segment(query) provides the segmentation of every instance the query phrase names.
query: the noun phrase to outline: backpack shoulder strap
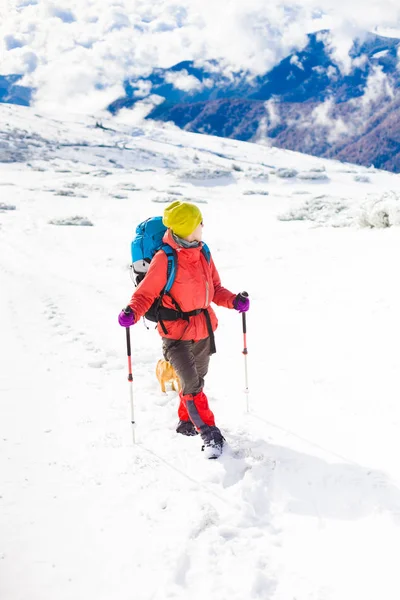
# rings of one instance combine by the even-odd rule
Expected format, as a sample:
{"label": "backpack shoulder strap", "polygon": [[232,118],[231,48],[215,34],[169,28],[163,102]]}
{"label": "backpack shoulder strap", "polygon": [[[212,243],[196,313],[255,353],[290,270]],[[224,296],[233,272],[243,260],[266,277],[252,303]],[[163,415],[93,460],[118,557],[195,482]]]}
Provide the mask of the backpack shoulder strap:
{"label": "backpack shoulder strap", "polygon": [[202,248],[201,250],[206,259],[208,263],[210,263],[211,257],[211,253],[207,244],[203,243]]}
{"label": "backpack shoulder strap", "polygon": [[160,249],[166,254],[168,263],[167,264],[167,282],[163,291],[163,293],[169,292],[174,282],[176,274],[177,262],[176,252],[171,246],[167,244],[163,244]]}
{"label": "backpack shoulder strap", "polygon": [[[160,249],[164,251],[167,257],[168,262],[167,271],[167,282],[163,292],[169,292],[174,282],[176,274],[177,262],[177,257],[176,250],[167,244],[163,244]],[[207,244],[203,243],[201,251],[205,257],[208,263],[210,263],[211,257],[211,253]]]}

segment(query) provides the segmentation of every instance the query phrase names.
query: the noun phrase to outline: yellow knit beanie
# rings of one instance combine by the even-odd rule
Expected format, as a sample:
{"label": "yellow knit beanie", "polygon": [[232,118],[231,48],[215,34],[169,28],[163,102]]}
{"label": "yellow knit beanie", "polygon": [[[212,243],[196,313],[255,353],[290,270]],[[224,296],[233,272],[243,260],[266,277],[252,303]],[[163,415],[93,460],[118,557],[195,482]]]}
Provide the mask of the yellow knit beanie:
{"label": "yellow knit beanie", "polygon": [[177,200],[172,203],[164,209],[163,223],[166,227],[171,229],[178,237],[185,238],[189,236],[198,226],[202,221],[202,215],[198,207],[194,204]]}

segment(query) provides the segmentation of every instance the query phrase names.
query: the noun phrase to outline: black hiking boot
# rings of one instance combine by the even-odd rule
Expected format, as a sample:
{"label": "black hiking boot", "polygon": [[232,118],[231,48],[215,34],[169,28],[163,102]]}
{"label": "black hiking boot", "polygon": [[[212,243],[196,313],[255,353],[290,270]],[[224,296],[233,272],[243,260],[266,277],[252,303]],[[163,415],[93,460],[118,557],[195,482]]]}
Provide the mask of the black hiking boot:
{"label": "black hiking boot", "polygon": [[200,428],[200,434],[204,444],[202,447],[202,451],[204,451],[207,458],[212,459],[216,459],[221,455],[225,439],[222,435],[218,427],[214,426],[205,425]]}
{"label": "black hiking boot", "polygon": [[198,432],[195,427],[191,421],[184,421],[180,420],[176,429],[176,432],[187,436],[194,436],[198,435]]}

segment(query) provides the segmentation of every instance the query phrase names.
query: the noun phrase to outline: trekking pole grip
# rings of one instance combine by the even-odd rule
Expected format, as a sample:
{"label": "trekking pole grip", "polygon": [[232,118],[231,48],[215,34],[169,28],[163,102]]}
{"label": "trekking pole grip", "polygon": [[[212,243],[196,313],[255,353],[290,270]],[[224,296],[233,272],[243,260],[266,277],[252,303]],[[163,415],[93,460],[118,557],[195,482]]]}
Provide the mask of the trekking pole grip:
{"label": "trekking pole grip", "polygon": [[[243,334],[245,335],[247,332],[246,318],[246,314],[244,311],[242,314],[242,318]],[[242,291],[244,292],[239,293],[239,297],[244,300],[248,298],[249,295],[248,294],[246,291]],[[247,354],[247,347],[245,347],[243,351],[243,354]]]}
{"label": "trekking pole grip", "polygon": [[[131,381],[133,380],[132,374],[131,363],[131,348],[130,331],[130,327],[126,327],[126,340],[127,348],[128,364],[129,372],[128,376],[128,380]],[[133,312],[130,306],[128,305],[123,311],[125,315],[129,315]]]}

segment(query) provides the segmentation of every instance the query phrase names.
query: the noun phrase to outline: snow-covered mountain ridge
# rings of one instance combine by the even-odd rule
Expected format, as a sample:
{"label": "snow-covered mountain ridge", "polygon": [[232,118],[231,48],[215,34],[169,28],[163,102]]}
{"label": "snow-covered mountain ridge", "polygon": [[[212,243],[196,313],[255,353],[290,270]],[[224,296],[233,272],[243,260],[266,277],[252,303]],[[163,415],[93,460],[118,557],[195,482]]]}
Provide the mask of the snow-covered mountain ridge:
{"label": "snow-covered mountain ridge", "polygon": [[[40,161],[68,161],[71,167],[64,171],[71,177],[86,164],[88,176],[101,167],[102,172],[95,176],[107,178],[103,185],[106,190],[115,177],[128,169],[135,172],[135,181],[140,177],[140,171],[160,168],[167,177],[168,185],[179,186],[181,191],[152,189],[165,195],[157,200],[164,202],[187,189],[200,201],[202,188],[216,184],[233,186],[237,196],[268,196],[271,204],[275,197],[281,198],[282,209],[286,208],[286,203],[294,202],[289,213],[280,215],[282,219],[307,220],[343,226],[351,224],[390,225],[398,223],[396,189],[398,185],[398,176],[371,168],[365,168],[268,147],[219,139],[181,132],[172,128],[144,124],[140,127],[132,127],[111,119],[100,123],[91,118],[79,122],[65,123],[33,114],[29,109],[4,105],[0,107],[2,126],[0,130],[0,162],[7,163],[27,162],[30,169],[44,168]],[[390,213],[386,222],[368,222],[368,215],[374,207],[381,207],[381,198]]]}

